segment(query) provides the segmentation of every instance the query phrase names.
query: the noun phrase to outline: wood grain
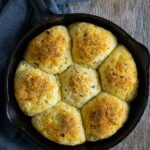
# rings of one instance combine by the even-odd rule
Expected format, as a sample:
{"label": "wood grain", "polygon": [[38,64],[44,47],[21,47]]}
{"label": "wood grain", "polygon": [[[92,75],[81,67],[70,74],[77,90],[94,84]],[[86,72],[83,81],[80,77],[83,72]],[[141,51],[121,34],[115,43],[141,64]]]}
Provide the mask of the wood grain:
{"label": "wood grain", "polygon": [[[70,8],[72,12],[77,12],[93,14],[103,17],[110,20],[120,26],[124,29],[133,37],[138,41],[142,43],[148,47],[150,50],[150,0],[91,0],[90,2],[82,3],[74,3],[70,5]],[[132,133],[123,141],[119,144],[110,150],[150,150],[150,103],[149,101],[148,104],[144,114],[141,120]],[[149,100],[150,101],[150,97]]]}

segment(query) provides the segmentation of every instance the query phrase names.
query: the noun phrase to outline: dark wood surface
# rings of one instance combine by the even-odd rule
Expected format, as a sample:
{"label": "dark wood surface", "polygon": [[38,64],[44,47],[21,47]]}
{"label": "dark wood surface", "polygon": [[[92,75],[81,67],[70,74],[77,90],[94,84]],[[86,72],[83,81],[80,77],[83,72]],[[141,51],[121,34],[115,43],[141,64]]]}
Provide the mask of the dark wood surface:
{"label": "dark wood surface", "polygon": [[[106,18],[120,26],[124,29],[133,37],[138,41],[142,43],[148,47],[150,50],[150,0],[91,0],[90,2],[82,3],[74,3],[70,5],[71,11],[74,12],[79,12],[93,14]],[[141,120],[132,133],[124,140],[119,144],[111,149],[112,150],[150,150],[150,103],[149,102],[145,111],[144,115],[143,115]]]}

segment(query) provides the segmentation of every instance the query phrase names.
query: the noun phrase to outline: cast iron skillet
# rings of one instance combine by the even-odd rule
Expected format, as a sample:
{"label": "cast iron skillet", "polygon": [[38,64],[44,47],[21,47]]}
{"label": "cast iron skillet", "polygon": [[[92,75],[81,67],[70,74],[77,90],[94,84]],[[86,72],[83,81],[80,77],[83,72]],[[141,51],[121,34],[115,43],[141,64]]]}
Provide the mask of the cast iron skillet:
{"label": "cast iron skillet", "polygon": [[[24,131],[29,137],[44,148],[48,150],[104,150],[108,149],[112,147],[124,139],[135,127],[139,121],[142,115],[147,104],[148,99],[149,83],[149,56],[148,49],[144,46],[136,41],[123,30],[119,27],[111,22],[103,18],[97,16],[86,14],[71,14],[57,15],[50,17],[47,13],[45,6],[41,0],[30,0],[34,6],[41,13],[40,17],[45,19],[46,18],[47,20],[33,28],[33,29],[24,36],[13,53],[10,60],[7,70],[5,84],[6,106],[6,110],[8,118],[12,124]],[[31,122],[31,118],[24,115],[20,110],[16,102],[14,95],[14,77],[17,66],[19,62],[23,59],[23,55],[28,44],[30,40],[39,34],[46,29],[56,25],[65,25],[67,26],[72,23],[81,21],[89,22],[105,28],[113,32],[117,37],[120,43],[124,44],[128,48],[132,54],[135,60],[138,70],[139,79],[139,83],[138,94],[135,100],[131,103],[131,107],[129,117],[125,124],[116,134],[111,137],[107,139],[95,142],[87,142],[81,145],[72,147],[70,146],[65,146],[57,144],[48,140],[41,135],[32,127]]]}

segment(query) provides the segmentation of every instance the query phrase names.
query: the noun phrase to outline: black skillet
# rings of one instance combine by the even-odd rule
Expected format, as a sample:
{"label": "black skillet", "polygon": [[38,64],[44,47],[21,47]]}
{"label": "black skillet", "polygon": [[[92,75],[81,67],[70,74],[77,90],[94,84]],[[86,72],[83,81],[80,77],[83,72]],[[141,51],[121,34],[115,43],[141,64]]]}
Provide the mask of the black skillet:
{"label": "black skillet", "polygon": [[[86,14],[73,14],[55,15],[51,16],[51,15],[47,13],[47,9],[44,4],[42,0],[30,0],[35,9],[39,11],[40,16],[39,20],[43,19],[45,21],[39,24],[26,34],[19,43],[17,47],[14,51],[11,57],[7,70],[5,84],[6,106],[6,110],[8,118],[12,124],[19,128],[23,131],[32,139],[38,144],[44,148],[48,150],[104,150],[108,149],[112,147],[124,139],[135,127],[139,121],[141,117],[144,112],[148,100],[149,82],[149,56],[148,49],[144,46],[135,40],[123,30],[119,27],[113,23],[103,18],[97,16]],[[23,59],[23,55],[28,44],[30,40],[39,34],[46,29],[56,25],[65,25],[67,26],[72,23],[77,22],[82,22],[80,21],[89,22],[101,26],[113,32],[117,37],[119,42],[125,45],[129,49],[133,56],[137,65],[139,78],[139,83],[138,94],[135,100],[131,103],[131,107],[129,117],[125,124],[116,134],[111,137],[107,139],[95,142],[87,142],[81,145],[72,147],[60,145],[50,141],[45,138],[41,135],[32,127],[31,122],[31,118],[24,115],[20,110],[16,102],[14,95],[14,77],[17,66],[19,62]]]}

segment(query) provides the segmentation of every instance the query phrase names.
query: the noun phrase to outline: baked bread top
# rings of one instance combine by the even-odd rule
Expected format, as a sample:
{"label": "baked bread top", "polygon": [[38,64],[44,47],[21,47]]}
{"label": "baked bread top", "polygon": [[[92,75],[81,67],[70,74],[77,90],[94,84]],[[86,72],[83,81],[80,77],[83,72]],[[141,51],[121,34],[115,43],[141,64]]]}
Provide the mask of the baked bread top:
{"label": "baked bread top", "polygon": [[68,103],[77,107],[77,108],[81,108],[84,104],[100,92],[100,85],[99,78],[97,72],[93,69],[89,67],[85,67],[75,64],[68,69],[60,75],[61,86],[62,92],[62,100]]}
{"label": "baked bread top", "polygon": [[54,105],[59,101],[61,100],[60,89],[60,85],[58,77],[51,74],[48,74],[38,69],[31,66],[24,61],[21,61],[19,65],[16,72],[15,79],[14,84],[15,82],[15,96],[18,103],[21,109],[25,114],[29,116],[33,116],[45,110]]}
{"label": "baked bread top", "polygon": [[29,63],[40,68],[41,69],[49,73],[59,73],[64,71],[72,62],[70,51],[71,47],[71,42],[70,37],[68,31],[66,27],[61,25],[59,25],[50,28],[43,32],[39,35],[32,39],[27,48],[25,55],[25,60]]}
{"label": "baked bread top", "polygon": [[137,93],[138,81],[138,75],[136,65],[132,56],[128,50],[127,49],[127,48],[120,44],[118,44],[114,51],[112,53],[103,63],[99,68],[101,82],[103,91],[107,92],[119,98],[128,102],[132,101],[135,97]]}
{"label": "baked bread top", "polygon": [[95,141],[108,138],[109,137],[116,133],[116,131],[122,127],[128,116],[128,113],[129,109],[127,103],[126,103],[115,97],[106,93],[102,93],[98,95],[86,104],[84,106],[82,109],[81,114],[82,112],[83,123],[85,128],[86,138],[89,141]]}
{"label": "baked bread top", "polygon": [[91,66],[91,67],[96,69],[102,62],[111,52],[116,46],[117,44],[117,40],[115,36],[109,31],[103,28],[90,23],[80,22],[79,23],[75,23],[69,26],[69,32],[71,36],[73,44],[72,47],[72,55],[75,62],[86,65]]}
{"label": "baked bread top", "polygon": [[57,143],[67,145],[74,145],[83,144],[81,143],[85,142],[85,135],[82,123],[82,121],[80,113],[78,109],[74,107],[63,102],[58,102],[57,104],[49,109],[48,109],[42,113],[32,118],[32,123],[35,128],[43,135],[47,138]]}

